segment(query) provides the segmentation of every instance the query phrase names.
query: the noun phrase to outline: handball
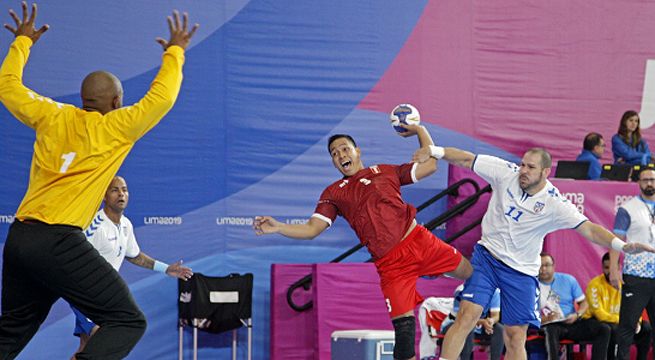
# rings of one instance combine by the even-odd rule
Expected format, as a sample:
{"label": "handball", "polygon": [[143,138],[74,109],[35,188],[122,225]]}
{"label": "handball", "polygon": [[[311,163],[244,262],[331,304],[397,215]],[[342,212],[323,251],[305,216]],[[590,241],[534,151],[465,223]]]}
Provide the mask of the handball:
{"label": "handball", "polygon": [[420,116],[419,112],[417,108],[410,104],[398,104],[392,111],[390,115],[391,124],[396,131],[401,133],[408,131],[399,125],[401,124],[410,125],[418,125],[420,122]]}

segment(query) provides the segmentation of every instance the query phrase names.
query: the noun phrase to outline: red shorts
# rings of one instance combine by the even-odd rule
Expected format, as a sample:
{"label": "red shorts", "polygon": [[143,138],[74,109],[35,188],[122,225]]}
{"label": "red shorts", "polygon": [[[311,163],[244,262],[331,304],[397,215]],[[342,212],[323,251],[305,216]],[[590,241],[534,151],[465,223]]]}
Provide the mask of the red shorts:
{"label": "red shorts", "polygon": [[442,241],[421,225],[417,225],[407,237],[375,263],[380,278],[382,291],[392,318],[413,310],[417,304],[421,303],[423,299],[416,289],[417,279],[421,276],[437,276],[456,270],[462,258],[461,253],[451,246]]}

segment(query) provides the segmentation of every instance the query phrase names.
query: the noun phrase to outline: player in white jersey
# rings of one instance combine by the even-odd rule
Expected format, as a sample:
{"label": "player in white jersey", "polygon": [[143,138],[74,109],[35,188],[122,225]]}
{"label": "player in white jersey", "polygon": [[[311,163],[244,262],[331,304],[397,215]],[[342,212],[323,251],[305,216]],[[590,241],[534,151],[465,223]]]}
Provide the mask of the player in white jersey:
{"label": "player in white jersey", "polygon": [[[134,235],[132,223],[123,213],[128,204],[129,194],[126,182],[122,177],[117,176],[111,181],[104,198],[104,207],[98,211],[91,224],[85,231],[86,238],[100,254],[117,272],[121,266],[124,259],[136,265],[149,269],[165,273],[170,276],[187,281],[193,274],[191,269],[182,265],[182,261],[169,265],[154,259],[141,251]],[[98,330],[99,326],[95,324],[73,306],[71,307],[76,317],[75,335],[80,337],[80,347],[76,352],[82,351],[90,337]]]}
{"label": "player in white jersey", "polygon": [[469,152],[458,149],[429,146],[417,150],[413,161],[422,162],[432,157],[445,160],[450,163],[471,169],[491,184],[493,193],[482,223],[482,237],[475,248],[472,260],[473,275],[466,281],[459,312],[455,322],[446,334],[441,354],[443,359],[456,359],[461,350],[467,334],[473,329],[483,310],[496,288],[501,289],[501,303],[507,359],[526,359],[525,342],[528,325],[539,327],[540,323],[538,308],[538,282],[536,277],[540,266],[540,255],[545,235],[559,229],[572,228],[586,238],[600,245],[629,253],[645,251],[655,252],[655,248],[647,244],[625,243],[603,227],[593,223],[577,211],[576,207],[560,195],[558,190],[547,179],[551,169],[551,156],[546,150],[539,148],[530,149],[524,154],[520,166],[495,157],[482,155],[476,156]]}
{"label": "player in white jersey", "polygon": [[[610,251],[610,269],[609,282],[616,288],[621,290],[621,302],[616,341],[618,346],[617,359],[628,359],[630,355],[630,347],[635,337],[637,322],[645,308],[652,324],[655,320],[655,254],[649,254],[625,255],[622,275],[619,266],[619,254],[614,251]],[[655,244],[655,171],[651,168],[646,168],[639,173],[639,179],[640,195],[634,197],[619,207],[615,218],[614,233],[630,243],[636,243]],[[651,334],[655,339],[655,330]],[[623,282],[623,286],[619,285]]]}

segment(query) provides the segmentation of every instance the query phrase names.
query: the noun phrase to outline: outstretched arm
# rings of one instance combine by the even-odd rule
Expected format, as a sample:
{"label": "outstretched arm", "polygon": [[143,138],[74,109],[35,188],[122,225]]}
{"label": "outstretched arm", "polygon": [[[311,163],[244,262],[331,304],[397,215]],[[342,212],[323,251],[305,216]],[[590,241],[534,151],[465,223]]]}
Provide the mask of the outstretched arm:
{"label": "outstretched arm", "polygon": [[271,234],[278,233],[286,237],[297,239],[306,239],[311,240],[328,228],[329,224],[317,218],[311,217],[306,224],[288,224],[280,222],[269,216],[256,216],[253,227],[257,235]]}
{"label": "outstretched arm", "polygon": [[191,269],[182,265],[182,261],[181,260],[173,264],[169,265],[163,263],[156,260],[141,251],[136,257],[132,258],[126,257],[128,261],[138,266],[148,269],[164,272],[169,276],[178,278],[187,281],[193,274]]}
{"label": "outstretched arm", "polygon": [[586,221],[576,228],[577,232],[589,240],[595,243],[614,250],[629,253],[651,252],[655,252],[655,248],[649,245],[640,243],[626,243],[617,237],[612,233],[603,227],[590,221]]}
{"label": "outstretched arm", "polygon": [[157,124],[161,119],[173,106],[178,96],[182,81],[182,68],[184,61],[184,51],[198,27],[196,23],[190,31],[188,27],[188,16],[185,12],[181,21],[179,11],[174,11],[172,16],[167,18],[170,35],[169,41],[157,37],[157,42],[161,44],[165,51],[160,69],[147,94],[137,104],[110,112],[106,115],[113,118],[106,123],[112,127],[114,132],[121,134],[130,141],[136,141]]}
{"label": "outstretched arm", "polygon": [[29,57],[31,47],[50,26],[44,25],[37,30],[34,26],[37,13],[36,3],[32,5],[32,11],[29,15],[26,2],[22,2],[22,19],[12,10],[8,10],[16,26],[4,24],[5,28],[9,30],[16,38],[12,44],[0,70],[0,100],[17,119],[34,129],[44,120],[54,115],[66,106],[42,96],[25,86],[22,81],[24,68]]}
{"label": "outstretched arm", "polygon": [[452,147],[427,146],[429,147],[423,147],[416,151],[413,157],[413,161],[421,162],[426,161],[430,158],[441,159],[458,166],[471,169],[472,168],[475,157],[474,153]]}

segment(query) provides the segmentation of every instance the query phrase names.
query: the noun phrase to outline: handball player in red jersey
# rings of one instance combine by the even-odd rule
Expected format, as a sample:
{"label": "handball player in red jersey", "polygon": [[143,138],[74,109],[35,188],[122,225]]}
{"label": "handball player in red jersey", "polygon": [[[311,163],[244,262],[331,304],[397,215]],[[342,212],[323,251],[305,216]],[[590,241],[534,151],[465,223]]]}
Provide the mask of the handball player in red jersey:
{"label": "handball player in red jersey", "polygon": [[[438,167],[435,157],[420,163],[408,163],[400,165],[376,165],[365,167],[360,157],[362,152],[350,135],[335,134],[328,141],[328,149],[335,167],[342,173],[343,177],[326,188],[321,195],[314,213],[305,224],[288,224],[280,222],[269,216],[259,216],[255,218],[254,229],[258,235],[278,233],[290,238],[301,239],[312,239],[328,228],[339,214],[345,218],[373,257],[380,279],[381,288],[388,308],[395,332],[394,359],[415,359],[415,326],[414,309],[423,299],[416,289],[416,281],[421,276],[437,276],[444,274],[461,279],[467,279],[473,271],[470,263],[454,248],[439,239],[415,220],[416,209],[401,199],[400,187],[417,181],[434,173]],[[417,135],[420,147],[434,145],[426,127],[415,125],[401,125],[408,131],[398,134],[404,137]]]}

